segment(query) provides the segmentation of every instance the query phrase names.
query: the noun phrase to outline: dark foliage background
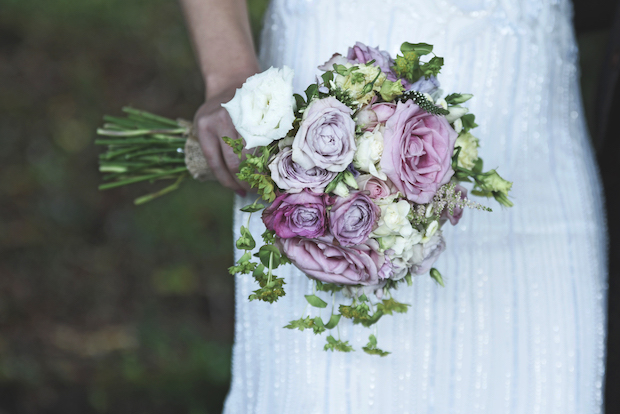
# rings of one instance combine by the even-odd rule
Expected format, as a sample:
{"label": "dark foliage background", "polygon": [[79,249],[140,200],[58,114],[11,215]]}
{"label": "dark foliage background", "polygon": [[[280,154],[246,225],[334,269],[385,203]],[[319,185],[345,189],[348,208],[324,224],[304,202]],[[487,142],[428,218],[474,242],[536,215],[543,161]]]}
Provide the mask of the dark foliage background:
{"label": "dark foliage background", "polygon": [[[215,184],[188,183],[174,195],[135,209],[130,200],[146,191],[142,186],[101,193],[96,190],[100,178],[95,165],[100,149],[91,144],[103,113],[118,115],[126,104],[171,117],[190,117],[203,99],[203,88],[177,3],[169,0],[0,0],[0,226],[0,414],[55,413],[219,413],[228,387],[233,315],[232,280],[225,269],[232,264],[231,213],[232,195]],[[594,7],[575,4],[581,51],[584,97],[590,121],[594,116],[595,92],[613,14],[613,2],[601,2]],[[606,144],[601,166],[608,185],[614,185],[614,161],[607,156],[618,149],[611,137]],[[249,0],[253,28],[257,34],[266,0]],[[618,368],[616,329],[610,329],[610,367]],[[616,392],[608,392],[608,412],[620,412]],[[619,382],[611,369],[607,388]],[[616,321],[612,303],[611,328]]]}

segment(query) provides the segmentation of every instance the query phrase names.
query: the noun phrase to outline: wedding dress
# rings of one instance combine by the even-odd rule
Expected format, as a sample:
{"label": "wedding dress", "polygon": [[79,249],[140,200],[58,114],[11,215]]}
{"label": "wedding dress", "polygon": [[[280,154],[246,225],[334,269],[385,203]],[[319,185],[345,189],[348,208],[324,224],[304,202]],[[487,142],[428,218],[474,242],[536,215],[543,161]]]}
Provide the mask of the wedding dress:
{"label": "wedding dress", "polygon": [[[236,277],[236,322],[231,385],[224,414],[271,414],[386,413],[593,414],[602,411],[606,323],[606,289],[605,228],[601,188],[586,131],[578,84],[577,51],[571,22],[572,7],[568,0],[273,0],[266,15],[260,57],[263,67],[287,65],[295,69],[295,88],[300,93],[318,74],[316,67],[358,41],[387,50],[394,57],[403,41],[431,43],[446,62],[439,77],[443,91],[472,93],[476,96],[467,104],[480,126],[471,132],[481,138],[480,154],[488,169],[498,166],[502,176],[514,182],[511,209],[502,208],[492,200],[478,199],[494,209],[493,214],[468,209],[457,227],[445,226],[444,233],[448,247],[435,265],[445,277],[445,289],[426,276],[416,276],[412,287],[401,287],[394,296],[410,306],[408,313],[383,317],[377,328],[378,347],[393,352],[385,359],[362,352],[372,330],[341,321],[340,336],[357,350],[353,353],[323,352],[326,336],[282,328],[291,320],[301,317],[305,307],[304,295],[313,291],[307,278],[290,266],[275,273],[286,278],[286,296],[273,305],[246,299],[258,287],[250,276]],[[254,235],[262,234],[260,217],[255,214],[250,225]],[[245,213],[235,212],[235,232],[246,219]],[[249,198],[237,200],[237,208],[254,201]],[[311,316],[319,314],[317,308],[308,308]]]}

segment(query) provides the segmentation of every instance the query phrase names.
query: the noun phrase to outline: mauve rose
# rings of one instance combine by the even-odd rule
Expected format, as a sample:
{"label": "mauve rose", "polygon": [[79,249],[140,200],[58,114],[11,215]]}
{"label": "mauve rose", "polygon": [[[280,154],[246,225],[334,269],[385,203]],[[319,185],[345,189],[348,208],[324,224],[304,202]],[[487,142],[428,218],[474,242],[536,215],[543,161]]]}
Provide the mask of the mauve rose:
{"label": "mauve rose", "polygon": [[279,152],[269,165],[271,172],[271,177],[279,188],[289,193],[298,193],[305,189],[309,189],[315,193],[319,193],[323,192],[328,183],[334,179],[337,173],[333,172],[317,167],[306,170],[292,160],[292,148],[285,148]]}
{"label": "mauve rose", "polygon": [[376,61],[372,64],[379,67],[389,80],[396,81],[397,77],[391,68],[395,63],[387,51],[383,51],[376,47],[370,47],[360,42],[357,42],[354,47],[349,47],[347,57],[350,63],[356,64],[369,62],[373,60]]}
{"label": "mauve rose", "polygon": [[360,191],[369,191],[369,197],[373,199],[379,199],[387,197],[392,193],[389,183],[380,179],[370,174],[365,174],[356,177],[356,181]]}
{"label": "mauve rose", "polygon": [[329,227],[332,234],[339,243],[343,246],[349,246],[363,243],[375,226],[378,218],[381,212],[379,207],[373,203],[369,196],[360,191],[352,191],[347,198],[337,197],[329,213]]}
{"label": "mauve rose", "polygon": [[431,115],[410,100],[403,103],[398,103],[395,112],[387,121],[384,133],[384,151],[380,164],[382,170],[400,191],[412,202],[422,204],[430,202],[439,187],[448,182],[454,173],[451,164],[451,160],[457,135],[444,116]]}
{"label": "mauve rose", "polygon": [[[453,209],[453,213],[454,214],[450,215],[448,209],[444,209],[441,215],[440,222],[442,225],[448,219],[452,225],[457,225],[463,214],[463,208],[456,206]],[[467,189],[457,184],[455,187],[455,193],[461,192],[461,199],[467,199]]]}
{"label": "mauve rose", "polygon": [[299,129],[292,144],[292,159],[307,170],[317,167],[336,172],[344,171],[352,161],[356,150],[355,135],[355,123],[351,116],[352,110],[334,97],[314,100],[306,109]]}
{"label": "mauve rose", "polygon": [[323,236],[327,230],[327,224],[326,209],[328,202],[328,196],[323,194],[315,194],[308,190],[294,194],[283,194],[277,197],[272,204],[263,211],[262,218],[268,230],[274,230],[277,236],[283,238],[291,238],[296,236],[313,238]]}
{"label": "mauve rose", "polygon": [[429,271],[439,256],[446,248],[446,244],[442,236],[441,230],[437,230],[435,233],[426,243],[413,246],[413,254],[410,263],[410,270],[413,275],[422,275]]}
{"label": "mauve rose", "polygon": [[276,238],[276,245],[291,261],[297,267],[309,277],[327,283],[335,283],[345,285],[377,285],[380,279],[389,277],[389,265],[385,266],[386,259],[383,254],[378,253],[379,245],[374,239],[369,239],[363,244],[347,247],[334,244],[334,238],[330,235],[316,239],[295,238],[285,239]]}

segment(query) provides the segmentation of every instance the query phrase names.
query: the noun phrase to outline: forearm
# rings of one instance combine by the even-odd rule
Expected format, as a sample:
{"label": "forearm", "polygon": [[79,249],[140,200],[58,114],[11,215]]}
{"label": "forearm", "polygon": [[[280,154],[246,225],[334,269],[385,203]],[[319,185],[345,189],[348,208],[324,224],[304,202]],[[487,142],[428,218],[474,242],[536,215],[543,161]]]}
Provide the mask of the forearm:
{"label": "forearm", "polygon": [[193,42],[197,58],[205,83],[207,99],[218,95],[223,91],[232,86],[239,87],[247,77],[251,76],[259,70],[256,58],[247,11],[246,0],[180,0]]}

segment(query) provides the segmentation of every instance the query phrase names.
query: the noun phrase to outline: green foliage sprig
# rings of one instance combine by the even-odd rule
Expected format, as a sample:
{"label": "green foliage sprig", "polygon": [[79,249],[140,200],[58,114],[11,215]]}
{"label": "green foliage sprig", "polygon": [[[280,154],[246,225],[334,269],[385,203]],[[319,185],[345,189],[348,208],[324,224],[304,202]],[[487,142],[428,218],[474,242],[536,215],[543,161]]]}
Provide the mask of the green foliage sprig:
{"label": "green foliage sprig", "polygon": [[401,45],[401,51],[402,55],[397,55],[393,69],[397,77],[406,79],[410,82],[414,82],[423,77],[427,79],[431,76],[437,76],[442,68],[444,61],[442,57],[433,56],[428,62],[423,62],[419,59],[425,55],[432,53],[433,46],[425,43],[421,43],[413,44],[406,42]]}

